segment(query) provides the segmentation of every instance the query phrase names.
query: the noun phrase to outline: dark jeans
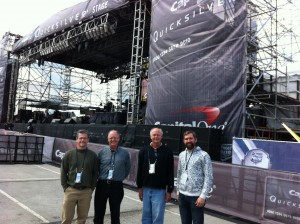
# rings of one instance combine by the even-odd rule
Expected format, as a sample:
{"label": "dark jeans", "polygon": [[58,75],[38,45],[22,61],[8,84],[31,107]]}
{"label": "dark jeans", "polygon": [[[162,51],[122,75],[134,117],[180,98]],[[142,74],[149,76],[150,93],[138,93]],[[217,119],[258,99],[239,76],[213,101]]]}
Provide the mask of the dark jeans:
{"label": "dark jeans", "polygon": [[198,197],[199,196],[187,196],[180,193],[179,196],[179,208],[181,219],[182,224],[203,224],[204,222],[204,207],[200,207],[202,208],[196,206],[195,203]]}
{"label": "dark jeans", "polygon": [[109,184],[105,181],[98,181],[95,193],[94,204],[94,210],[95,208],[94,217],[94,223],[97,224],[103,224],[106,208],[107,200],[109,200],[109,203],[111,215],[111,223],[114,224],[120,224],[120,207],[122,200],[124,196],[124,191],[122,182],[113,182]]}

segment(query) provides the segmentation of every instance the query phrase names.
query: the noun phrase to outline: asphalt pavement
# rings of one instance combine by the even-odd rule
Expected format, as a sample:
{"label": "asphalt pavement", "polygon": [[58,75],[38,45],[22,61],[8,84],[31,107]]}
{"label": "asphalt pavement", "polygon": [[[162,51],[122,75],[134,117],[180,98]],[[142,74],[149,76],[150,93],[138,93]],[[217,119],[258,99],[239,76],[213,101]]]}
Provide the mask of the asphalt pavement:
{"label": "asphalt pavement", "polygon": [[[60,223],[61,208],[63,197],[63,190],[60,184],[60,171],[59,167],[51,164],[0,164],[0,224],[36,224],[47,223],[56,224]],[[121,207],[121,224],[134,224],[141,223],[142,203],[138,198],[137,189],[125,185],[125,195]],[[205,210],[205,224],[245,224],[250,222],[235,217],[220,213],[216,211]],[[165,224],[181,224],[178,206],[176,201],[167,204],[165,212]],[[89,213],[87,224],[93,223],[94,208],[92,199],[91,207]],[[110,215],[109,206],[107,206],[105,221],[106,224],[110,224]]]}

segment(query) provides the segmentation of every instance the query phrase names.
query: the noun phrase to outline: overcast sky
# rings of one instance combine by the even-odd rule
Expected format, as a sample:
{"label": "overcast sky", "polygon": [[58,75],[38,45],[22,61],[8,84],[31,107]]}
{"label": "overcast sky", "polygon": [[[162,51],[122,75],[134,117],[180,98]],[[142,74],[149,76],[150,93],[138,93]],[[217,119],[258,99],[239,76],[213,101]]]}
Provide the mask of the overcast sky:
{"label": "overcast sky", "polygon": [[[19,34],[23,36],[31,32],[35,28],[43,22],[49,18],[57,12],[66,8],[84,1],[86,0],[2,0],[0,3],[0,7],[1,11],[0,16],[0,39],[8,31],[15,34]],[[284,4],[289,6],[289,9],[284,11],[284,15],[293,15],[283,19],[281,16],[278,20],[287,24],[287,29],[291,28],[290,29],[296,32],[296,36],[288,38],[285,43],[287,47],[291,43],[293,43],[292,47],[292,51],[287,49],[285,50],[287,57],[291,55],[293,56],[293,60],[297,62],[290,65],[288,65],[288,71],[294,73],[300,74],[300,15],[300,0],[278,0],[278,4],[279,6]],[[297,41],[295,38],[298,38],[298,43]]]}
{"label": "overcast sky", "polygon": [[15,34],[19,34],[23,36],[27,34],[43,22],[49,18],[54,14],[59,11],[76,4],[86,0],[2,0],[0,3],[0,7],[1,11],[0,16],[0,34],[1,38],[8,31]]}

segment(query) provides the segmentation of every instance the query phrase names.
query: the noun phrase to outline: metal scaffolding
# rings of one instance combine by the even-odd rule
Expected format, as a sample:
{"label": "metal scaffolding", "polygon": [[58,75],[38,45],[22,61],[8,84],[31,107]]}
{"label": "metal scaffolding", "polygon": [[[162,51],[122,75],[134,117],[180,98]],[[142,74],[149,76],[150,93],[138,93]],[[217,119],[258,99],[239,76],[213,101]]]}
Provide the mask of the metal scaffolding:
{"label": "metal scaffolding", "polygon": [[[108,97],[112,97],[119,95],[117,87],[117,80],[109,85],[106,83],[100,84],[100,80],[96,76],[97,73],[85,70],[48,62],[45,61],[44,64],[39,66],[37,63],[21,66],[19,70],[19,74],[16,101],[17,109],[40,108],[62,109],[61,110],[86,108],[95,108],[99,107],[108,101]],[[115,89],[115,92],[108,90]],[[109,92],[109,96],[106,93]]]}
{"label": "metal scaffolding", "polygon": [[132,53],[131,58],[130,75],[129,98],[128,103],[127,120],[127,124],[135,124],[139,123],[139,116],[141,87],[141,78],[143,62],[144,38],[145,31],[146,13],[147,8],[145,2],[141,0],[135,1],[134,25],[133,30]]}
{"label": "metal scaffolding", "polygon": [[[294,32],[290,24],[286,24],[287,20],[283,20],[283,15],[287,18],[292,15],[287,14],[282,14],[286,9],[293,4],[291,1],[263,0],[255,0],[247,2],[248,10],[248,27],[247,31],[248,45],[247,58],[248,58],[246,90],[245,102],[246,100],[245,122],[244,129],[245,133],[245,137],[249,137],[271,139],[280,139],[280,134],[284,128],[281,125],[282,122],[287,123],[290,127],[299,128],[299,115],[300,101],[299,103],[300,90],[299,85],[300,77],[293,74],[288,74],[287,70],[282,68],[288,67],[288,63],[293,61],[293,56],[299,52],[300,37]],[[295,86],[288,84],[293,81]]]}

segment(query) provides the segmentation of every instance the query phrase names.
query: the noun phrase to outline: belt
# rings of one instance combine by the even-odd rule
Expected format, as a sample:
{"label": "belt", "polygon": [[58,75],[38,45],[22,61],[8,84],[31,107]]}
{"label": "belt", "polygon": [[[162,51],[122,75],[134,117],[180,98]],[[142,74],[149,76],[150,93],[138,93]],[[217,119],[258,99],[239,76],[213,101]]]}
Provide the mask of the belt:
{"label": "belt", "polygon": [[109,185],[118,184],[122,184],[122,181],[108,180],[100,180],[101,183],[104,183]]}
{"label": "belt", "polygon": [[73,188],[79,190],[83,190],[89,187],[81,186],[70,186]]}

